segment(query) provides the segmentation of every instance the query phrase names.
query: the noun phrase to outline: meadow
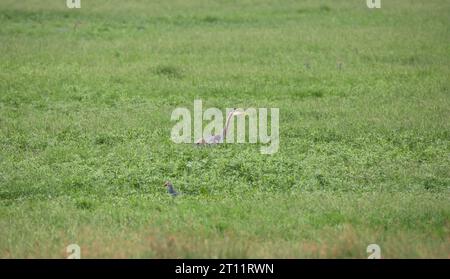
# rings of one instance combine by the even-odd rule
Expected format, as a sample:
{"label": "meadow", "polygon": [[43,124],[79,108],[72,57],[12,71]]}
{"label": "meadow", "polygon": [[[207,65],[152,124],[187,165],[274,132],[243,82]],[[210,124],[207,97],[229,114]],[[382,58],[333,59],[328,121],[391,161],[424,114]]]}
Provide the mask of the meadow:
{"label": "meadow", "polygon": [[[0,0],[0,258],[66,258],[66,245],[78,243],[83,258],[368,258],[366,247],[372,243],[379,244],[383,258],[450,258],[450,1],[411,0],[383,1],[381,9],[368,9],[365,0],[276,1],[260,0],[81,1],[81,9],[68,9],[64,1]],[[173,143],[169,135],[174,124],[169,118],[176,107],[192,108],[194,99],[201,99],[205,107],[280,108],[280,145],[277,153],[270,155],[260,154],[258,144],[226,144],[205,148]],[[169,179],[181,194],[173,199],[162,184]]]}

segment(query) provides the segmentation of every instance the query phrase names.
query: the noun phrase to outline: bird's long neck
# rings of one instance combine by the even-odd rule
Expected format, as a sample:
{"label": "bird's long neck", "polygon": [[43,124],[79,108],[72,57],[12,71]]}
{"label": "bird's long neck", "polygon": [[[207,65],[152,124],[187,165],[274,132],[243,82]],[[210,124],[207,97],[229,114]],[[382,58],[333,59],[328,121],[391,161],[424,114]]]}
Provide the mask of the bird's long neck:
{"label": "bird's long neck", "polygon": [[233,111],[229,113],[226,121],[225,126],[223,130],[222,136],[223,138],[224,139],[228,130],[231,118],[232,118],[233,114],[234,111]]}

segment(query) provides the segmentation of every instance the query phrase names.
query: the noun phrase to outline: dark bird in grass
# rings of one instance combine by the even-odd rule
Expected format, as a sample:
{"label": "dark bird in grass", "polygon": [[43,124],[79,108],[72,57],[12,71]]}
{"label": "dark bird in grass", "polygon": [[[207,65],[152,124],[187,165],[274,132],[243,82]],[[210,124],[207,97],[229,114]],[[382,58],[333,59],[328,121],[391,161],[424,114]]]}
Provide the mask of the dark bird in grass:
{"label": "dark bird in grass", "polygon": [[178,192],[174,189],[173,185],[170,181],[166,181],[164,184],[167,188],[168,193],[174,197],[178,195]]}

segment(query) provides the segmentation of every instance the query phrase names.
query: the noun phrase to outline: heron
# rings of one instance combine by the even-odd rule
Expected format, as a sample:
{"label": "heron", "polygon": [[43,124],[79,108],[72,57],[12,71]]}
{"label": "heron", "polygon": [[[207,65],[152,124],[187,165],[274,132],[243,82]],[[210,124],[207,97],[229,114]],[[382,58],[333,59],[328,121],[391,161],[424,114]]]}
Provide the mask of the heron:
{"label": "heron", "polygon": [[223,128],[222,133],[214,135],[211,135],[205,138],[201,138],[196,141],[197,146],[198,145],[209,144],[216,144],[223,143],[224,140],[226,136],[230,123],[232,117],[235,116],[241,115],[245,115],[245,112],[239,109],[234,108],[233,110],[229,112],[227,118],[224,129]]}

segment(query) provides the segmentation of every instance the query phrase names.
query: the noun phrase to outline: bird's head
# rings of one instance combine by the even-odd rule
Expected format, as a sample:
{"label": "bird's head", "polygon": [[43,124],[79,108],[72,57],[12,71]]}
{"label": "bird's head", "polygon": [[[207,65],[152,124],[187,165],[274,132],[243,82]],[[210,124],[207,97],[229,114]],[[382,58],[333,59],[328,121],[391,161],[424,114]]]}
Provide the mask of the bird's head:
{"label": "bird's head", "polygon": [[230,113],[234,116],[242,115],[246,115],[246,113],[243,109],[239,108],[234,108],[232,112]]}
{"label": "bird's head", "polygon": [[171,182],[169,181],[165,181],[164,186],[167,187],[172,186]]}

